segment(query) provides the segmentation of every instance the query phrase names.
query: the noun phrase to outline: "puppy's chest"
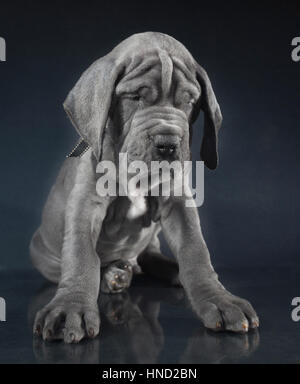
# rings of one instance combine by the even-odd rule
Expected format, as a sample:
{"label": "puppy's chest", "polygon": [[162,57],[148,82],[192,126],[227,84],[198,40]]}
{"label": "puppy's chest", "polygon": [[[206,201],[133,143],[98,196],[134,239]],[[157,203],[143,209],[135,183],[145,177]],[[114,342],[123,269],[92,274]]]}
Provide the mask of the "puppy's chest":
{"label": "puppy's chest", "polygon": [[147,228],[151,228],[152,224],[159,219],[158,214],[158,203],[151,199],[142,197],[138,197],[130,200],[126,197],[119,197],[110,205],[105,219],[103,225],[100,237],[107,240],[120,241],[127,239],[133,242],[135,238],[138,238],[141,232],[146,232]]}

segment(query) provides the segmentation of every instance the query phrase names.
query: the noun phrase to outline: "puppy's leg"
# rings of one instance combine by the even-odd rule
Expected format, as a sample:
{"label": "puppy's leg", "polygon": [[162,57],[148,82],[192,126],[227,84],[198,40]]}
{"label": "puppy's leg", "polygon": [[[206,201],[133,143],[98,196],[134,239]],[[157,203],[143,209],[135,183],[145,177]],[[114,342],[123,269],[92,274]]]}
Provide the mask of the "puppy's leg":
{"label": "puppy's leg", "polygon": [[256,313],[249,302],[234,295],[227,291],[220,282],[211,264],[210,257],[207,247],[202,235],[198,213],[196,207],[187,208],[185,204],[185,198],[172,198],[165,206],[162,212],[161,221],[163,232],[168,243],[179,263],[180,279],[193,307],[207,328],[214,330],[226,330],[234,332],[243,333],[248,332],[249,328],[257,328],[260,324]]}
{"label": "puppy's leg", "polygon": [[61,261],[59,256],[54,254],[46,245],[43,239],[40,229],[38,229],[34,234],[30,244],[30,250],[31,260],[35,268],[46,278],[50,281],[54,283],[58,283],[60,279],[61,273]]}
{"label": "puppy's leg", "polygon": [[100,319],[98,305],[98,297],[100,285],[100,260],[96,252],[96,244],[106,213],[109,201],[98,197],[96,193],[96,179],[92,156],[87,154],[81,161],[78,169],[74,186],[68,200],[66,209],[64,239],[61,260],[61,277],[56,294],[49,304],[37,313],[34,326],[34,332],[38,335],[42,335],[44,340],[55,340],[62,329],[62,337],[66,343],[77,343],[86,336],[94,338],[99,332]]}
{"label": "puppy's leg", "polygon": [[120,260],[111,264],[102,271],[101,288],[101,292],[108,293],[119,293],[123,291],[129,287],[131,283],[133,274],[133,268],[130,263],[125,261]]}
{"label": "puppy's leg", "polygon": [[42,221],[40,226],[36,231],[33,236],[30,243],[30,254],[31,260],[36,269],[46,278],[52,282],[57,283],[60,281],[61,273],[61,251],[63,242],[65,221],[65,211],[69,195],[73,188],[76,175],[76,171],[80,160],[77,158],[67,158],[61,168],[54,185],[51,189],[42,213]]}

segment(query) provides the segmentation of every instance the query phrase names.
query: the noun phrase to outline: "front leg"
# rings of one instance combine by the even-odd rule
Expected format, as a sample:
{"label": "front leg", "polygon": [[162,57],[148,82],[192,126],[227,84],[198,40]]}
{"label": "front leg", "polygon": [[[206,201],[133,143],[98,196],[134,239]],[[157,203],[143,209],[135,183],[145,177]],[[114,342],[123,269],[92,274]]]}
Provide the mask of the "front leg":
{"label": "front leg", "polygon": [[108,201],[99,200],[96,194],[96,182],[91,159],[83,158],[78,168],[75,185],[69,197],[66,209],[64,242],[62,250],[61,277],[56,294],[49,304],[37,313],[34,326],[34,333],[41,336],[46,340],[62,339],[68,343],[78,342],[86,336],[94,338],[99,332],[100,319],[98,305],[98,298],[100,282],[100,260],[96,252],[96,244],[107,209]]}
{"label": "front leg", "polygon": [[249,328],[256,328],[260,325],[258,318],[250,303],[245,300],[233,295],[225,289],[218,279],[218,277],[211,264],[210,257],[207,247],[202,235],[198,213],[196,206],[192,207],[185,207],[185,198],[173,198],[166,204],[161,217],[161,222],[164,235],[179,264],[179,274],[180,280],[194,309],[207,328],[217,331],[222,330],[226,330],[241,333],[247,332]]}

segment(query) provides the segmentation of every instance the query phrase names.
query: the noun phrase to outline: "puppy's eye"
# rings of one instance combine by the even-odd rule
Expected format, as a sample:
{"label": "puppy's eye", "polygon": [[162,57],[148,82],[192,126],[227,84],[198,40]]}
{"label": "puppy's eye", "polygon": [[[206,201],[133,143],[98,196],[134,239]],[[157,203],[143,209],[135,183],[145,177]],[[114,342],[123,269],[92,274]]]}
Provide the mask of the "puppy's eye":
{"label": "puppy's eye", "polygon": [[126,95],[125,93],[125,98],[135,101],[140,101],[141,97],[139,94],[135,94],[127,93]]}
{"label": "puppy's eye", "polygon": [[139,101],[141,99],[140,95],[136,94],[134,95],[132,95],[132,100],[137,101]]}
{"label": "puppy's eye", "polygon": [[194,96],[189,92],[188,93],[187,91],[183,93],[183,102],[190,106],[194,106],[196,104],[196,100]]}

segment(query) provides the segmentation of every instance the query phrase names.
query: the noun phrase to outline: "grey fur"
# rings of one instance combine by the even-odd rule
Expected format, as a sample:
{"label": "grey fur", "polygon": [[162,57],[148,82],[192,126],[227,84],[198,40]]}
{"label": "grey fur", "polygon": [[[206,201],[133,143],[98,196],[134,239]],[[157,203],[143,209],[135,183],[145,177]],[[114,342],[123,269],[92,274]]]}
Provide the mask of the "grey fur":
{"label": "grey fur", "polygon": [[[101,290],[108,292],[120,292],[130,284],[132,273],[122,271],[117,263],[129,264],[133,271],[143,270],[177,285],[182,284],[195,310],[206,327],[213,330],[227,330],[237,332],[245,332],[258,326],[257,315],[248,302],[232,295],[222,286],[211,264],[209,253],[201,232],[197,207],[185,207],[185,197],[147,199],[147,211],[135,217],[129,214],[133,202],[126,197],[108,198],[99,197],[96,192],[97,174],[95,169],[100,159],[117,161],[119,152],[127,152],[129,160],[143,160],[147,162],[160,159],[155,149],[167,137],[177,138],[174,160],[184,161],[190,159],[190,129],[200,110],[205,113],[205,124],[201,155],[206,165],[213,170],[217,165],[217,138],[222,119],[222,115],[207,74],[196,62],[184,46],[171,37],[160,33],[150,32],[131,36],[115,48],[111,53],[95,62],[82,76],[68,96],[64,106],[74,126],[91,147],[81,158],[68,158],[63,165],[56,182],[51,191],[43,212],[42,223],[31,241],[30,250],[33,263],[46,278],[59,284],[56,295],[36,316],[34,331],[46,340],[61,338],[67,343],[78,342],[86,336],[93,338],[99,333],[100,320],[97,302],[101,282]],[[161,256],[158,237],[161,229],[178,263]]]}

